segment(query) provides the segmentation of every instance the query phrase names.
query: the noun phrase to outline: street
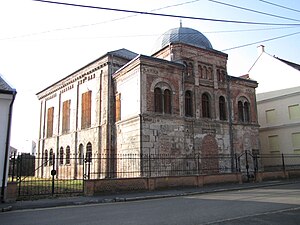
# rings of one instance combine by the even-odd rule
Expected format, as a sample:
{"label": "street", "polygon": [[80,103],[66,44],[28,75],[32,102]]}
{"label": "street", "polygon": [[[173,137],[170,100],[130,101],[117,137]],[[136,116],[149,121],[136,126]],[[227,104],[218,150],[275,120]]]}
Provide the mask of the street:
{"label": "street", "polygon": [[19,224],[26,225],[66,225],[70,224],[75,225],[91,225],[95,224],[112,225],[127,225],[131,224],[144,225],[180,225],[221,224],[287,224],[300,224],[300,183],[296,183],[262,188],[251,189],[238,191],[233,191],[196,195],[141,201],[124,202],[61,207],[30,210],[23,210],[0,213],[0,225],[15,225]]}

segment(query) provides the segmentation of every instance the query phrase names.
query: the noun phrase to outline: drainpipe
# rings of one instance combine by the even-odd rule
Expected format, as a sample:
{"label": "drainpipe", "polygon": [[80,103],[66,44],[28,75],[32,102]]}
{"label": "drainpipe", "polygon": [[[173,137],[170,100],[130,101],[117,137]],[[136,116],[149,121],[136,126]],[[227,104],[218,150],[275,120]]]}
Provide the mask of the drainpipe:
{"label": "drainpipe", "polygon": [[233,139],[233,127],[232,110],[233,110],[231,102],[231,94],[230,90],[231,78],[228,74],[227,77],[227,96],[228,108],[229,116],[228,114],[229,122],[229,130],[230,146],[231,164],[231,171],[233,172],[235,168],[234,163],[234,156]]}
{"label": "drainpipe", "polygon": [[13,104],[17,93],[14,89],[12,93],[13,97],[9,107],[8,120],[7,132],[6,141],[5,153],[4,164],[3,177],[2,181],[1,196],[1,202],[3,202],[5,201],[4,197],[5,193],[5,189],[6,177],[8,161],[8,157],[10,145],[10,134],[11,126],[12,116]]}

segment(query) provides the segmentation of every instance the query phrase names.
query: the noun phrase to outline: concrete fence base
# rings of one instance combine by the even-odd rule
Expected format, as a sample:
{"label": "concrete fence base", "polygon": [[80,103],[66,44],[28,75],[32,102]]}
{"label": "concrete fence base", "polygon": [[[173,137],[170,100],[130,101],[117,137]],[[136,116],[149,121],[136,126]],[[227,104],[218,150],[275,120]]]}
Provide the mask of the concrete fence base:
{"label": "concrete fence base", "polygon": [[178,176],[161,177],[141,178],[130,178],[110,179],[106,179],[86,180],[84,184],[85,195],[91,196],[96,194],[109,192],[132,191],[153,190],[162,189],[180,187],[201,187],[205,185],[213,184],[228,183],[242,183],[242,177],[241,173],[233,173],[231,174],[208,175]]}

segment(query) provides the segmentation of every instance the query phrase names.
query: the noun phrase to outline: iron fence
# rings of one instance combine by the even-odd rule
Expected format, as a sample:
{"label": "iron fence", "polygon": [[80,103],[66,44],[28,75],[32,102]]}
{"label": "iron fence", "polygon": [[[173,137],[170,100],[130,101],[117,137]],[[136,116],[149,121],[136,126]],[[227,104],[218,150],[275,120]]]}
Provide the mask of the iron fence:
{"label": "iron fence", "polygon": [[33,156],[28,154],[16,155],[12,155],[10,159],[9,172],[9,181],[16,181],[18,184],[18,192],[19,196],[49,195],[64,194],[79,194],[84,192],[84,179],[102,179],[123,178],[146,177],[177,176],[202,175],[205,174],[209,175],[216,174],[241,172],[248,180],[255,178],[256,172],[271,171],[279,171],[300,170],[300,155],[283,154],[273,155],[256,155],[247,151],[241,154],[229,155],[224,154],[214,155],[202,155],[198,154],[184,155],[156,154],[88,154],[86,157],[74,155],[62,155],[55,157],[54,153],[51,157]]}

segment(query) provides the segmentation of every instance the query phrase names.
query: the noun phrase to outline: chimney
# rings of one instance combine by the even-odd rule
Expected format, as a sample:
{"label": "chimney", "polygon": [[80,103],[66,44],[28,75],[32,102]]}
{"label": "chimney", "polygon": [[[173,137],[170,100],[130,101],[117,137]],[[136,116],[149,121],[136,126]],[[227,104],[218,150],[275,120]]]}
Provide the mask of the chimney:
{"label": "chimney", "polygon": [[256,48],[258,49],[258,53],[259,55],[265,52],[265,46],[264,45],[260,45]]}

